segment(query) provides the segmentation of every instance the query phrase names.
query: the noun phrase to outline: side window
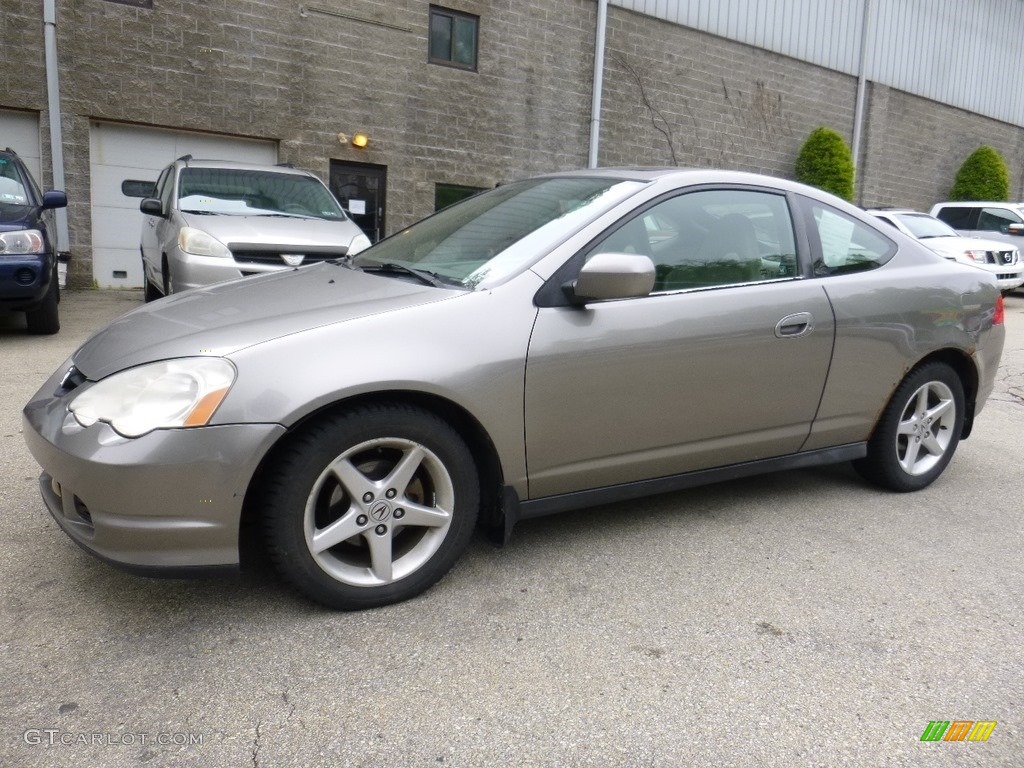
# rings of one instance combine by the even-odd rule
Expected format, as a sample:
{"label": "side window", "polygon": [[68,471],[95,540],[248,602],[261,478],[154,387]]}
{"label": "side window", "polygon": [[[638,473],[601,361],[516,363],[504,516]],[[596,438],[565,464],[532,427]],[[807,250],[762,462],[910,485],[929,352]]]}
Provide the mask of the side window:
{"label": "side window", "polygon": [[964,206],[945,206],[936,213],[936,217],[948,224],[955,229],[961,229],[963,230],[974,229],[977,216],[976,209]]}
{"label": "side window", "polygon": [[895,244],[880,233],[863,223],[837,210],[816,201],[808,201],[811,217],[810,228],[817,237],[820,249],[814,264],[814,273],[819,276],[864,271],[876,268],[887,262],[896,252]]}
{"label": "side window", "polygon": [[649,256],[656,266],[655,292],[706,288],[747,283],[795,276],[797,272],[796,249],[789,207],[783,195],[765,192],[732,189],[690,192],[663,201],[646,210],[609,234],[586,257],[603,252],[637,253]]}
{"label": "side window", "polygon": [[993,208],[987,207],[982,209],[980,213],[977,227],[979,230],[996,231],[1006,234],[1010,224],[1018,223],[1022,223],[1021,218],[1008,209],[1002,208]]}

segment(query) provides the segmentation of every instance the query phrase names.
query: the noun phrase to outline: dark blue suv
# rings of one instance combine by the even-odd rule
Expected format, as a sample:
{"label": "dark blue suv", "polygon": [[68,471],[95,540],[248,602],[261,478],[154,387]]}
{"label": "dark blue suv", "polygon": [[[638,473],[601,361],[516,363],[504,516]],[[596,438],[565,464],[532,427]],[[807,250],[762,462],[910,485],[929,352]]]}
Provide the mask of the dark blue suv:
{"label": "dark blue suv", "polygon": [[54,334],[60,329],[58,312],[59,290],[57,271],[57,255],[53,209],[65,207],[68,199],[63,191],[49,191],[42,193],[23,162],[10,148],[0,151],[0,310],[24,311],[26,315],[28,331],[35,334]]}

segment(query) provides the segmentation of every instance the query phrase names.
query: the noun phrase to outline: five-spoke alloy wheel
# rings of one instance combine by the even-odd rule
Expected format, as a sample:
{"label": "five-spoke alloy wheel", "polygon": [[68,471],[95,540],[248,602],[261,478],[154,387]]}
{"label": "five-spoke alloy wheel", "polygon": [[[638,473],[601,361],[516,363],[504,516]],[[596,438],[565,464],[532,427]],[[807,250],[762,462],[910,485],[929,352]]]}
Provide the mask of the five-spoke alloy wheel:
{"label": "five-spoke alloy wheel", "polygon": [[867,457],[854,463],[857,470],[866,478],[882,486],[899,491],[912,491],[926,487],[939,476],[951,459],[959,442],[964,420],[964,397],[963,386],[957,374],[946,363],[932,362],[911,371],[900,385],[883,413],[875,432],[869,441]]}
{"label": "five-spoke alloy wheel", "polygon": [[476,521],[479,493],[477,476],[471,454],[459,434],[444,421],[427,411],[404,405],[367,406],[327,417],[297,434],[272,466],[262,505],[265,540],[271,558],[287,580],[312,599],[342,609],[368,608],[407,599],[427,589],[447,572],[467,545]]}

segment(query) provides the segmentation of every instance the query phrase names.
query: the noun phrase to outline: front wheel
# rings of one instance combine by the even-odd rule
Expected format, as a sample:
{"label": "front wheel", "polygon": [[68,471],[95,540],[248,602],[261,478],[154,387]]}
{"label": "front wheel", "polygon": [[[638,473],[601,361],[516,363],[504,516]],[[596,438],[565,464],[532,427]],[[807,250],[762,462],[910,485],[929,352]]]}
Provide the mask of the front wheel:
{"label": "front wheel", "polygon": [[299,432],[276,458],[262,495],[261,510],[265,544],[271,560],[285,579],[308,597],[331,607],[346,610],[376,607],[408,599],[428,589],[448,571],[467,546],[479,512],[479,484],[473,458],[464,441],[452,427],[430,412],[402,404],[363,407],[331,416]]}
{"label": "front wheel", "polygon": [[58,274],[55,268],[51,277],[50,285],[43,299],[36,308],[26,311],[26,318],[28,333],[36,335],[48,335],[57,333],[60,328],[58,304],[59,300],[59,289]]}
{"label": "front wheel", "polygon": [[954,370],[944,363],[933,362],[913,370],[899,386],[883,413],[875,432],[868,442],[868,455],[853,463],[857,471],[868,480],[889,489],[903,492],[919,490],[931,484],[945,469],[952,457],[959,442],[964,420],[965,400],[962,382]]}

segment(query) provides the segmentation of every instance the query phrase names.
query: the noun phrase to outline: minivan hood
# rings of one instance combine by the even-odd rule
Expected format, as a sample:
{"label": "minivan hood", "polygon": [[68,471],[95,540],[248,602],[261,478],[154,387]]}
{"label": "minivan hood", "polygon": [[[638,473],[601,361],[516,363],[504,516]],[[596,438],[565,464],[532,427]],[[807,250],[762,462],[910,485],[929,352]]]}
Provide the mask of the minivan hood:
{"label": "minivan hood", "polygon": [[320,263],[307,267],[230,281],[176,294],[129,312],[92,336],[73,356],[74,365],[88,378],[95,381],[125,368],[168,358],[209,355],[224,356],[254,344],[339,322],[389,312],[463,295],[465,291],[431,287],[400,278],[365,273],[334,263]]}
{"label": "minivan hood", "polygon": [[243,244],[305,246],[348,246],[361,231],[355,223],[347,219],[331,220],[293,216],[209,215],[182,213],[182,219],[186,225],[206,232],[230,248],[234,245]]}

